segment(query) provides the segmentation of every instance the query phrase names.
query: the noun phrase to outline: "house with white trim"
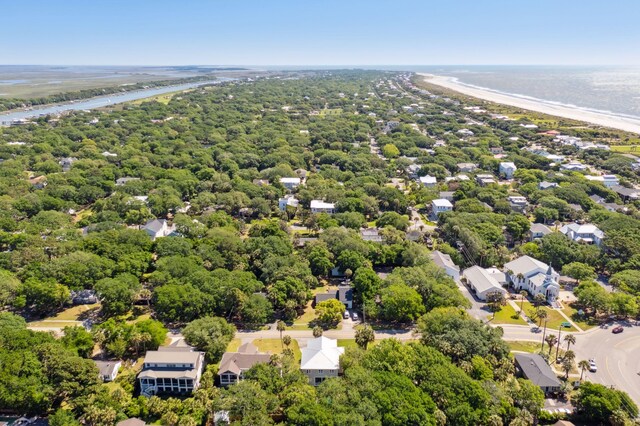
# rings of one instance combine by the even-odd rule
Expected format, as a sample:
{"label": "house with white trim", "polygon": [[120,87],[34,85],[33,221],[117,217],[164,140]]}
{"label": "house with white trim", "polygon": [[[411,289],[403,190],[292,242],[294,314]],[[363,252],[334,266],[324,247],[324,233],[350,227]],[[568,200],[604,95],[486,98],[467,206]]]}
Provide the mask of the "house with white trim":
{"label": "house with white trim", "polygon": [[291,190],[292,190],[298,187],[301,183],[301,179],[298,177],[281,177],[279,181],[286,189]]}
{"label": "house with white trim", "polygon": [[422,185],[426,187],[433,187],[437,185],[437,181],[436,177],[427,175],[425,176],[421,176],[420,175],[419,180]]}
{"label": "house with white trim", "polygon": [[472,291],[479,300],[486,301],[490,293],[497,293],[506,294],[506,289],[501,284],[498,278],[503,275],[497,270],[497,274],[491,273],[494,271],[480,267],[476,265],[466,269],[463,272],[463,277]]}
{"label": "house with white trim", "polygon": [[436,250],[429,255],[434,263],[445,271],[445,273],[453,279],[457,281],[460,279],[460,269],[453,261],[449,255]]}
{"label": "house with white trim", "polygon": [[141,394],[145,396],[160,394],[172,394],[185,395],[190,394],[199,386],[204,364],[204,352],[193,351],[193,348],[186,346],[160,346],[157,351],[148,351],[145,356],[142,370],[138,375],[138,381],[140,385]]}
{"label": "house with white trim", "polygon": [[238,348],[237,352],[225,352],[222,357],[218,371],[221,386],[228,386],[242,380],[244,372],[245,372],[255,365],[261,363],[267,363],[271,360],[271,355],[259,352],[256,346],[251,343],[245,343]]}
{"label": "house with white trim", "polygon": [[560,232],[572,240],[581,243],[594,244],[599,247],[601,244],[604,237],[604,232],[599,229],[596,225],[590,224],[585,224],[571,223],[561,227]]}
{"label": "house with white trim", "polygon": [[328,203],[321,200],[312,200],[310,204],[310,208],[312,213],[317,214],[323,213],[330,214],[335,214],[335,203]]}
{"label": "house with white trim", "polygon": [[453,204],[449,200],[445,199],[436,199],[432,200],[431,211],[431,217],[433,220],[437,220],[440,213],[451,211],[453,210]]}
{"label": "house with white trim", "polygon": [[517,169],[516,165],[512,162],[501,162],[499,165],[499,173],[505,176],[507,180],[508,179],[512,179],[514,174]]}
{"label": "house with white trim", "polygon": [[322,336],[317,338],[308,340],[307,346],[301,350],[301,370],[309,379],[310,384],[316,386],[323,382],[325,379],[338,376],[340,371],[339,360],[341,355],[345,353],[345,348],[337,346],[337,340],[332,339]]}
{"label": "house with white trim", "polygon": [[555,302],[559,295],[560,287],[558,283],[559,275],[551,266],[529,256],[523,256],[503,265],[509,282],[516,290],[526,290],[532,296],[539,294],[543,294],[548,302]]}

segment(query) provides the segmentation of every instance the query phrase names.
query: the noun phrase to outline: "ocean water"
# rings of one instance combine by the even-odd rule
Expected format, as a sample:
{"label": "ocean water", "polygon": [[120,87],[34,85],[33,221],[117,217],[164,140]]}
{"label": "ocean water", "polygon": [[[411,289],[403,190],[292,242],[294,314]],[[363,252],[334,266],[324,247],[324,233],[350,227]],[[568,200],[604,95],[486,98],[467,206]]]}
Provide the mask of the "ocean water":
{"label": "ocean water", "polygon": [[461,84],[487,89],[496,92],[599,112],[620,116],[640,118],[640,68],[588,67],[527,66],[417,66],[406,68],[410,71],[422,72],[454,77]]}

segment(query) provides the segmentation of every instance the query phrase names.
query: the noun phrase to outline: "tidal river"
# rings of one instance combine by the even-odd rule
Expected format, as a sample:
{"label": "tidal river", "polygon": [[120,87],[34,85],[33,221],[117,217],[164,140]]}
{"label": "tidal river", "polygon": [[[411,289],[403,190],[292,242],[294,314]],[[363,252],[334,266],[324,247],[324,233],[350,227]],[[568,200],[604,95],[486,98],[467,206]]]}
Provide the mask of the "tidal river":
{"label": "tidal river", "polygon": [[83,100],[71,101],[59,104],[38,106],[28,110],[22,110],[5,113],[0,113],[0,125],[4,126],[8,126],[15,122],[45,115],[56,115],[67,111],[82,110],[88,110],[140,99],[156,96],[161,94],[189,89],[205,85],[218,84],[232,79],[222,77],[214,81],[205,81],[168,86],[147,89],[95,97]]}

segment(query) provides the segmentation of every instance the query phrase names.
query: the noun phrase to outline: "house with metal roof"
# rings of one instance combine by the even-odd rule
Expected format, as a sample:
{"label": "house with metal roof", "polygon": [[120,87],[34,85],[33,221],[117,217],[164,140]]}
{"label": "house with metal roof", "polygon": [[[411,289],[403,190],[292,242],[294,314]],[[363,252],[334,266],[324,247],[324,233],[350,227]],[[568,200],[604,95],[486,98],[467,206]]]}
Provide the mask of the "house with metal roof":
{"label": "house with metal roof", "polygon": [[445,273],[456,281],[460,279],[460,268],[454,263],[449,255],[441,252],[436,250],[429,255],[434,263],[445,271]]}
{"label": "house with metal roof", "polygon": [[345,348],[337,346],[337,340],[330,339],[326,337],[322,336],[317,338],[309,340],[306,347],[301,350],[301,370],[309,379],[310,384],[316,386],[323,382],[325,379],[338,376],[340,368],[339,363],[340,356],[345,353]]}
{"label": "house with metal roof", "polygon": [[466,269],[463,272],[463,277],[466,281],[468,285],[477,298],[483,301],[487,300],[488,296],[493,293],[499,293],[506,294],[506,290],[500,283],[496,277],[488,270],[476,265]]}
{"label": "house with metal roof", "polygon": [[585,224],[571,223],[561,227],[560,232],[575,242],[591,244],[595,244],[596,246],[600,246],[604,237],[604,232],[599,229],[596,225],[590,224]]}
{"label": "house with metal roof", "polygon": [[549,303],[555,302],[559,294],[560,288],[558,282],[559,275],[551,266],[529,256],[522,256],[514,260],[505,264],[504,267],[509,283],[517,290],[526,290],[533,296],[539,294],[543,294]]}

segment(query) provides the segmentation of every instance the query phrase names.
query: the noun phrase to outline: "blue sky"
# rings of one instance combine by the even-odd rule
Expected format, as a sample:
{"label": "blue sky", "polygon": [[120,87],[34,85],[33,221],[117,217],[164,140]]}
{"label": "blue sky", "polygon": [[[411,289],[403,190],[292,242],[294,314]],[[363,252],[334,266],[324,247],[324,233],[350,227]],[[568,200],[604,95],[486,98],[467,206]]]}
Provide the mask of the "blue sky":
{"label": "blue sky", "polygon": [[477,64],[640,65],[640,26],[636,22],[640,14],[640,0],[388,0],[173,0],[22,0],[0,2],[0,64],[166,65],[197,64],[276,65],[381,65]]}

